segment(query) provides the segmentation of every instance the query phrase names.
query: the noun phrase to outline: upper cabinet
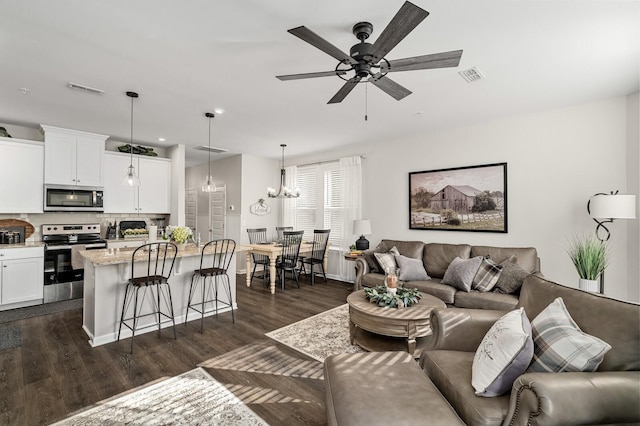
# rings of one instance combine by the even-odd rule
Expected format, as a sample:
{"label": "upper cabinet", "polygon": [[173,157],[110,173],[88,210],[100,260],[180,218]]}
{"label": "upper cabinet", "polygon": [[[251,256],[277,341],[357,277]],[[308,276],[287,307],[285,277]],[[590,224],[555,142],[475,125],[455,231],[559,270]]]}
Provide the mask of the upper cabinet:
{"label": "upper cabinet", "polygon": [[44,132],[45,148],[44,183],[83,186],[103,186],[103,164],[105,141],[108,136],[73,130],[41,125]]}
{"label": "upper cabinet", "polygon": [[43,213],[43,180],[44,148],[43,143],[9,138],[0,138],[0,158],[4,160],[0,170],[0,213]]}
{"label": "upper cabinet", "polygon": [[170,214],[171,176],[171,163],[170,159],[133,156],[133,164],[140,181],[140,187],[130,187],[123,182],[131,161],[131,155],[113,152],[105,152],[105,161],[104,208],[105,213]]}

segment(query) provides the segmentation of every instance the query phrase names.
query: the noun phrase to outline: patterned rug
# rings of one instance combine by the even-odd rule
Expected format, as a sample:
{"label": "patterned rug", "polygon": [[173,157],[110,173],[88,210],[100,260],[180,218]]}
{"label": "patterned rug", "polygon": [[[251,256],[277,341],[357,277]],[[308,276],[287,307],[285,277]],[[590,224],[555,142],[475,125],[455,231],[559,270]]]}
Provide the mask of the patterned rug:
{"label": "patterned rug", "polygon": [[364,352],[360,347],[349,344],[349,322],[348,303],[270,332],[265,335],[280,344],[288,347],[304,355],[321,362],[329,355],[340,353],[351,353]]}
{"label": "patterned rug", "polygon": [[54,425],[61,425],[163,425],[268,425],[224,386],[213,378],[203,368],[197,368],[181,375],[147,385],[142,388],[128,392],[101,402]]}

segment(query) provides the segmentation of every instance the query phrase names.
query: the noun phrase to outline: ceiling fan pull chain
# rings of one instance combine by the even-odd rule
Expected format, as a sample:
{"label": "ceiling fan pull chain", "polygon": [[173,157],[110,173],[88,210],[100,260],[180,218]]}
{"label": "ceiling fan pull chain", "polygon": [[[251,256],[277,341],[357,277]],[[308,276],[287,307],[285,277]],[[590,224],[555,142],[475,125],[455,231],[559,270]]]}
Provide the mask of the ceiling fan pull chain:
{"label": "ceiling fan pull chain", "polygon": [[365,84],[365,121],[369,120],[368,119],[368,81],[366,81]]}

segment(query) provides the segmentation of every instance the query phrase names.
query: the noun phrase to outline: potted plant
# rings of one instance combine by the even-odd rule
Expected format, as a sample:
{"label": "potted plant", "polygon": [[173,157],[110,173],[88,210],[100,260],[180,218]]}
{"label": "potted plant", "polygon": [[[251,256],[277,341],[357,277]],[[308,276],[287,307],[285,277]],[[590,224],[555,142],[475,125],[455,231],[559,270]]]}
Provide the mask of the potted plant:
{"label": "potted plant", "polygon": [[580,278],[579,283],[579,288],[584,290],[597,292],[600,289],[597,281],[607,266],[609,261],[609,248],[605,242],[599,240],[594,236],[587,235],[585,236],[576,236],[569,246],[568,253],[575,266]]}

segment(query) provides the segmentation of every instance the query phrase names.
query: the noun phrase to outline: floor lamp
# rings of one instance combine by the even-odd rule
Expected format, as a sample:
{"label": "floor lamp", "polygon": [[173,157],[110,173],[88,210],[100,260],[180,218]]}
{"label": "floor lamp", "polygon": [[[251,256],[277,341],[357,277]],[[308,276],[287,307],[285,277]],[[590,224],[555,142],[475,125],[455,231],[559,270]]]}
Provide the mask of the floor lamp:
{"label": "floor lamp", "polygon": [[[636,196],[611,191],[609,194],[603,193],[597,193],[590,198],[587,204],[587,210],[590,215],[597,224],[596,231],[596,236],[600,241],[604,242],[609,240],[611,234],[606,224],[612,223],[616,219],[636,219]],[[604,293],[604,270],[600,277],[600,293]]]}

